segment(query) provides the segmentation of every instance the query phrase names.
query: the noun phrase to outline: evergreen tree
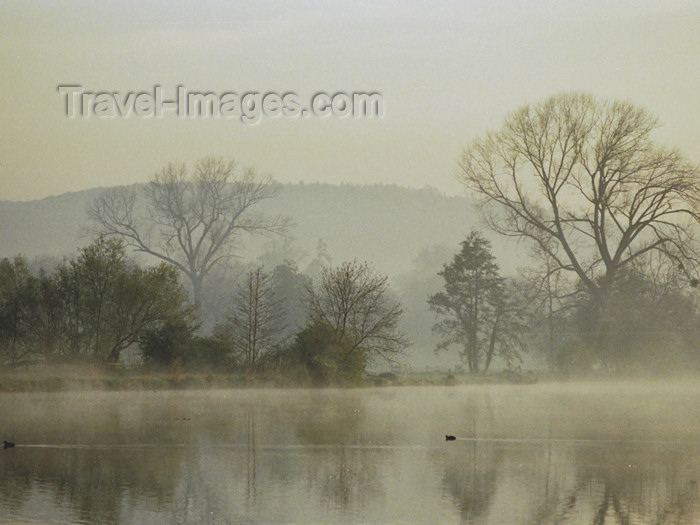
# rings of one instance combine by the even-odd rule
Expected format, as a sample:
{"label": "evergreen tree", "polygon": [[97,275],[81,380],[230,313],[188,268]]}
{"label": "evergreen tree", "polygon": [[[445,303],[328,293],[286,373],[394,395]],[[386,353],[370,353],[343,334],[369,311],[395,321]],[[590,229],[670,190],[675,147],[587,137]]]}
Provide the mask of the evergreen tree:
{"label": "evergreen tree", "polygon": [[472,231],[461,244],[462,248],[439,274],[444,280],[444,291],[435,294],[429,298],[430,308],[441,318],[432,329],[442,337],[437,349],[445,349],[454,344],[462,346],[461,357],[468,366],[470,372],[475,373],[488,369],[495,355],[501,355],[509,362],[519,358],[518,347],[519,335],[524,327],[523,314],[513,288],[507,285],[505,279],[500,276],[499,268],[491,251],[491,244],[478,232]]}

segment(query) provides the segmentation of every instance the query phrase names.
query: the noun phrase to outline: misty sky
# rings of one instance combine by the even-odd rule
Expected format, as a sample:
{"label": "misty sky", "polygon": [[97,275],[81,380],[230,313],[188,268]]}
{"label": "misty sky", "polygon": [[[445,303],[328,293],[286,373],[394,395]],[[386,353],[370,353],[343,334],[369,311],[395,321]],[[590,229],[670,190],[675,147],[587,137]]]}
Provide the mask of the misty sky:
{"label": "misty sky", "polygon": [[[206,155],[232,156],[284,182],[391,183],[417,187],[430,185],[453,194],[462,191],[454,179],[456,160],[469,139],[499,125],[508,111],[562,91],[581,90],[608,97],[626,99],[650,109],[664,124],[658,139],[683,150],[692,161],[700,161],[700,7],[696,1],[575,1],[335,2],[313,1],[275,2],[270,1],[175,3],[148,1],[102,2],[0,1],[0,200],[28,200],[93,187],[143,182],[168,161],[191,161]],[[221,92],[297,92],[303,101],[318,91],[333,92],[373,91],[383,94],[386,114],[381,119],[293,118],[263,119],[257,126],[248,126],[235,119],[180,119],[171,114],[158,118],[68,118],[57,85],[79,84],[89,91],[150,91],[156,83],[169,95],[181,84],[190,90]]]}

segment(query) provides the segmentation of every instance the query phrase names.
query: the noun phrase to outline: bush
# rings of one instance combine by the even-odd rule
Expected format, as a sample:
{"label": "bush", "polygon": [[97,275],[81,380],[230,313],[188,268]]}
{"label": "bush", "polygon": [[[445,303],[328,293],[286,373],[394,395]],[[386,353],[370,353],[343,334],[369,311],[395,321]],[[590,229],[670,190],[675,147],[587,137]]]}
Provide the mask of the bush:
{"label": "bush", "polygon": [[159,327],[146,331],[139,340],[139,344],[144,364],[151,366],[162,367],[170,366],[178,357],[182,357],[186,352],[186,348],[193,338],[194,328],[186,323],[166,323]]}
{"label": "bush", "polygon": [[140,347],[144,362],[147,366],[170,369],[175,375],[185,372],[206,370],[227,371],[233,371],[237,364],[230,344],[220,339],[212,337],[198,337],[194,335],[194,327],[184,323],[167,323],[157,329],[148,331],[140,338]]}
{"label": "bush", "polygon": [[229,343],[213,337],[195,337],[189,343],[186,349],[185,358],[186,367],[191,370],[215,370],[221,372],[230,372],[234,370],[238,364],[237,360],[233,354],[232,347]]}
{"label": "bush", "polygon": [[364,376],[367,360],[366,353],[360,348],[351,351],[336,341],[336,335],[332,327],[328,324],[320,321],[316,321],[298,332],[289,346],[279,351],[274,358],[286,360],[293,373],[296,373],[298,381],[309,380],[315,384],[326,385],[333,383],[348,384],[358,384]]}

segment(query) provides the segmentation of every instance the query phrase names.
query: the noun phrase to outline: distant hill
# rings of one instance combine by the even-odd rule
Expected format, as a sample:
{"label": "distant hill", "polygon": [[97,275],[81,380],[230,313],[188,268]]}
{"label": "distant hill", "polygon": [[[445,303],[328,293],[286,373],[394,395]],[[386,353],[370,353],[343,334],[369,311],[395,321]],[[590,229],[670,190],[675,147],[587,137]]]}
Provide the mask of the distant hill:
{"label": "distant hill", "polygon": [[14,256],[19,253],[28,257],[43,256],[68,256],[75,252],[76,248],[90,241],[80,233],[86,225],[87,218],[86,213],[88,205],[103,189],[97,188],[85,191],[73,192],[34,201],[22,202],[0,201],[0,257]]}
{"label": "distant hill", "polygon": [[[262,212],[287,215],[293,223],[287,242],[266,238],[251,239],[241,238],[241,252],[244,258],[254,258],[264,251],[283,245],[310,259],[316,255],[319,239],[323,240],[334,263],[355,258],[371,262],[380,270],[393,276],[406,272],[421,249],[439,244],[456,247],[477,221],[477,214],[472,202],[466,198],[446,196],[433,189],[410,189],[396,186],[378,185],[369,186],[301,184],[280,185],[278,196],[264,203]],[[85,233],[87,222],[86,210],[91,202],[104,189],[97,188],[26,202],[0,201],[0,257],[13,256],[20,253],[30,258],[38,256],[72,256],[77,247],[88,243],[90,239]],[[497,244],[496,253],[507,254]]]}

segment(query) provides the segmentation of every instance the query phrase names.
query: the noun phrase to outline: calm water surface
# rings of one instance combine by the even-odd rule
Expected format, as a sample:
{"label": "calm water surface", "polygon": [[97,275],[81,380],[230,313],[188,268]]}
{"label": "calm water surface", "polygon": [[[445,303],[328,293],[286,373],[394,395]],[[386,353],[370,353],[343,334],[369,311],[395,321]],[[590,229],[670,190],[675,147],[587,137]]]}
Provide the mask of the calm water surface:
{"label": "calm water surface", "polygon": [[[0,523],[118,523],[129,524],[216,523],[295,523],[692,524],[700,524],[700,382],[677,383],[565,384],[518,386],[415,387],[349,390],[257,390],[184,392],[44,394],[0,394],[0,438],[17,442],[14,449],[0,450]],[[446,443],[445,433],[459,438]]]}

